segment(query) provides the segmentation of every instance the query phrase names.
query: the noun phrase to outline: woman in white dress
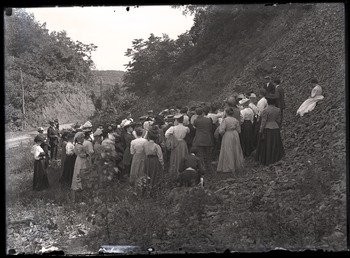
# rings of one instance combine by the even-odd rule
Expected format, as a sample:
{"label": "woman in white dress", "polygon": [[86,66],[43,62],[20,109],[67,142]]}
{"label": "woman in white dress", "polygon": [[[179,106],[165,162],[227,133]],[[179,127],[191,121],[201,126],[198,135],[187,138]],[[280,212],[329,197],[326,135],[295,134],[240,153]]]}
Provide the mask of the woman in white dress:
{"label": "woman in white dress", "polygon": [[313,110],[315,107],[318,101],[323,99],[324,97],[322,94],[322,89],[320,85],[318,85],[318,81],[316,79],[312,79],[311,82],[311,83],[315,85],[311,92],[311,96],[306,100],[304,101],[297,111],[296,115],[300,115],[301,118],[304,114],[309,112]]}
{"label": "woman in white dress", "polygon": [[135,130],[137,138],[131,141],[130,148],[130,152],[132,156],[133,154],[130,173],[130,178],[129,180],[130,184],[134,186],[135,184],[138,180],[139,179],[145,175],[144,170],[144,164],[146,156],[145,153],[144,146],[148,141],[144,138],[142,136],[143,132],[142,128],[136,128]]}

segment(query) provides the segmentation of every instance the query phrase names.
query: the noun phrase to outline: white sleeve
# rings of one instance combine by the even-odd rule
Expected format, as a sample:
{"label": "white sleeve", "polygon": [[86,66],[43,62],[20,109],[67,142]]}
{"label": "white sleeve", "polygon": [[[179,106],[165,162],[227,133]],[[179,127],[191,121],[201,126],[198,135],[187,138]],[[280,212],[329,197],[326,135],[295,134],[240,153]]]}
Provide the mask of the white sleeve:
{"label": "white sleeve", "polygon": [[135,154],[136,150],[135,149],[135,142],[133,141],[131,141],[130,148],[130,152],[132,155]]}
{"label": "white sleeve", "polygon": [[171,126],[165,133],[165,137],[167,138],[172,134],[174,134],[174,126]]}
{"label": "white sleeve", "polygon": [[40,153],[43,153],[44,152],[42,148],[39,146],[35,146],[35,147],[33,151],[34,157],[35,159],[39,159],[39,157]]}

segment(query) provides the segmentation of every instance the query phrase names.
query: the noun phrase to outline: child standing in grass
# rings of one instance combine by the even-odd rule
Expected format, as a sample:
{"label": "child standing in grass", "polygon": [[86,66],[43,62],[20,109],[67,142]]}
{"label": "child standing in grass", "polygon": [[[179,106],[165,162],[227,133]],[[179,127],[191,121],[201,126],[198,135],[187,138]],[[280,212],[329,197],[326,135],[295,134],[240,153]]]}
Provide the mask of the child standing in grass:
{"label": "child standing in grass", "polygon": [[44,151],[40,145],[44,142],[40,136],[36,136],[34,140],[35,144],[32,148],[31,152],[34,156],[34,167],[33,186],[33,190],[38,191],[40,191],[49,188],[49,183],[47,173],[45,167],[45,157],[46,155]]}

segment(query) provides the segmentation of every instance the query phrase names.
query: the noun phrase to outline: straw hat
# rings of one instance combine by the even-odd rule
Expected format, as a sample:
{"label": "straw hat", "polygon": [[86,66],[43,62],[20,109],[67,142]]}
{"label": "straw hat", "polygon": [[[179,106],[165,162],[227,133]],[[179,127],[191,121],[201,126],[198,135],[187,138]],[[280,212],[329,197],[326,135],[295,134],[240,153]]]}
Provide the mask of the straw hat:
{"label": "straw hat", "polygon": [[91,122],[89,121],[88,121],[81,127],[86,128],[91,128],[92,126]]}
{"label": "straw hat", "polygon": [[102,133],[102,130],[99,128],[98,127],[93,135],[95,138],[95,136],[99,136],[102,135],[103,131]]}
{"label": "straw hat", "polygon": [[182,117],[184,115],[182,114],[176,114],[175,116],[174,114],[174,119],[178,119]]}
{"label": "straw hat", "polygon": [[241,105],[243,105],[249,102],[250,100],[246,98],[245,98],[239,101],[240,106]]}
{"label": "straw hat", "polygon": [[243,95],[242,93],[238,95],[237,98],[240,99],[245,99],[246,98],[244,94]]}
{"label": "straw hat", "polygon": [[123,128],[128,128],[126,127],[132,126],[135,124],[133,123],[129,120],[127,121],[123,124]]}
{"label": "straw hat", "polygon": [[251,93],[249,97],[252,98],[256,98],[257,97],[255,93]]}

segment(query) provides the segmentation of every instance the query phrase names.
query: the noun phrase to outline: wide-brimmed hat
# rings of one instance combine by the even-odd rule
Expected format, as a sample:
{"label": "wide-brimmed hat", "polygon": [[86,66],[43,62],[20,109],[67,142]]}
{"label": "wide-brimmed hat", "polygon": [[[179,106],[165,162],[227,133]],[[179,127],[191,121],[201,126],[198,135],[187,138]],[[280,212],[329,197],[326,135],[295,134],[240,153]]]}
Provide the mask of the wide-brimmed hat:
{"label": "wide-brimmed hat", "polygon": [[88,121],[81,127],[86,128],[91,128],[92,126],[91,122],[89,121]]}
{"label": "wide-brimmed hat", "polygon": [[243,105],[249,102],[250,100],[247,98],[245,98],[239,101],[240,106],[241,105]]}
{"label": "wide-brimmed hat", "polygon": [[243,93],[239,93],[241,94],[238,94],[237,98],[241,99],[245,99],[246,98],[244,94]]}
{"label": "wide-brimmed hat", "polygon": [[256,98],[257,97],[255,93],[251,93],[249,97],[252,98]]}
{"label": "wide-brimmed hat", "polygon": [[178,119],[184,116],[182,115],[184,114],[176,114],[175,116],[174,114],[174,119]]}
{"label": "wide-brimmed hat", "polygon": [[135,125],[134,123],[129,120],[127,121],[123,124],[123,128],[132,127]]}
{"label": "wide-brimmed hat", "polygon": [[39,131],[37,132],[44,131],[43,127],[39,127],[38,130]]}
{"label": "wide-brimmed hat", "polygon": [[174,121],[174,115],[168,115],[165,117],[165,121],[167,122]]}
{"label": "wide-brimmed hat", "polygon": [[84,132],[92,132],[92,128],[90,127],[85,128],[87,127],[83,127],[82,130]]}
{"label": "wide-brimmed hat", "polygon": [[103,131],[99,128],[97,128],[93,135],[94,137],[102,135]]}

